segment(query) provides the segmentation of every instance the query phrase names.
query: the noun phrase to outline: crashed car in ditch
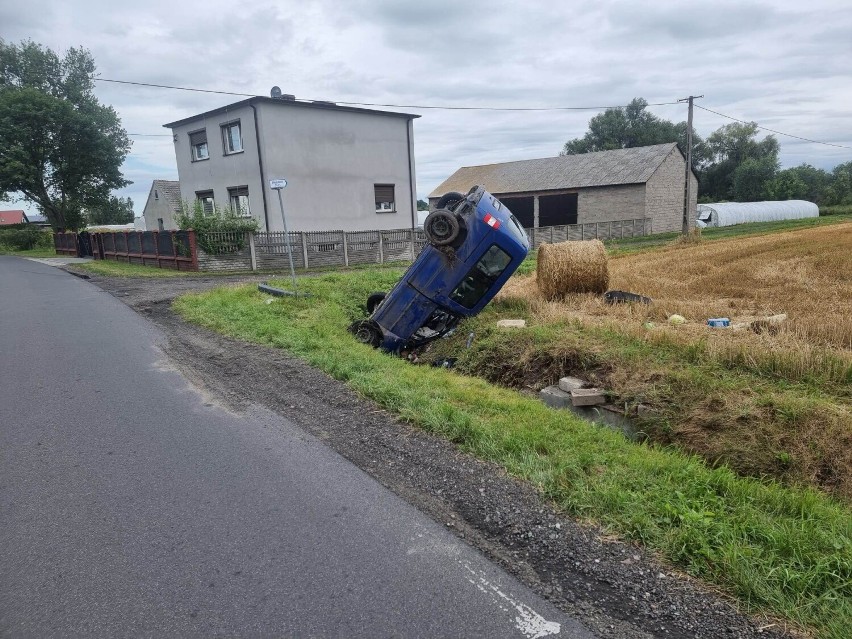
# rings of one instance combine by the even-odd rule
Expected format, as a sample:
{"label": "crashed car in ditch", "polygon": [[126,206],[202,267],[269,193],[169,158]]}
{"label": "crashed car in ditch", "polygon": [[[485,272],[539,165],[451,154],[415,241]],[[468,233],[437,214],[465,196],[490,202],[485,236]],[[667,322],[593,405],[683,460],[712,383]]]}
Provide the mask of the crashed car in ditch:
{"label": "crashed car in ditch", "polygon": [[443,196],[424,222],[424,232],[428,243],[400,280],[389,293],[374,293],[367,299],[367,310],[370,316],[351,325],[350,330],[359,341],[390,352],[401,354],[413,351],[454,330],[462,319],[478,314],[496,294],[527,256],[530,246],[527,234],[510,210],[482,187],[474,186],[467,195],[449,193]]}

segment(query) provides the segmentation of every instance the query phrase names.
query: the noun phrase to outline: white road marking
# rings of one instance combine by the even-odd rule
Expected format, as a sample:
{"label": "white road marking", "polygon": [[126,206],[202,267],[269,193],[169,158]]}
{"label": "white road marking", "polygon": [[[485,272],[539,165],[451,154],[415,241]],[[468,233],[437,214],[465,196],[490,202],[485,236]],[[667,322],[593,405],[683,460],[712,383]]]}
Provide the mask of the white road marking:
{"label": "white road marking", "polygon": [[512,607],[518,613],[514,620],[517,629],[529,639],[540,639],[547,636],[559,634],[561,630],[561,623],[548,621],[524,603],[515,600],[486,579],[483,575],[471,567],[467,561],[459,561],[472,577],[468,577],[468,581],[474,585],[482,592],[490,595],[497,605],[508,613]]}

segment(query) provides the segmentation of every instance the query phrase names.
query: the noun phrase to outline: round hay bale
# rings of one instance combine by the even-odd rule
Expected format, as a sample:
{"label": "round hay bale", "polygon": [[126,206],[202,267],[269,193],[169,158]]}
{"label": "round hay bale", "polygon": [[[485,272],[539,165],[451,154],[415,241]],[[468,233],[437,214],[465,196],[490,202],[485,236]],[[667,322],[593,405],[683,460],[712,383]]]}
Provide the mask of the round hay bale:
{"label": "round hay bale", "polygon": [[609,281],[608,260],[605,247],[599,239],[588,241],[570,241],[553,244],[543,244],[538,248],[537,267],[537,280],[539,288],[544,298],[550,300],[561,298],[570,293],[603,293],[607,290]]}

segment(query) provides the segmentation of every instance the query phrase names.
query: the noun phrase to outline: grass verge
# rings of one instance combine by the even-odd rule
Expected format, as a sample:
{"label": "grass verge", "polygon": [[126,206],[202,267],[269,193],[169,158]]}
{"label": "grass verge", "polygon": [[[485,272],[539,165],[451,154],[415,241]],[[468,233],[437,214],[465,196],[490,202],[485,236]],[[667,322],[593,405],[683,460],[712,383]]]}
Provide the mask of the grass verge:
{"label": "grass verge", "polygon": [[57,257],[56,251],[52,248],[37,248],[26,250],[17,250],[2,246],[0,246],[0,255],[8,255],[22,257],[42,258]]}
{"label": "grass verge", "polygon": [[542,494],[572,515],[595,521],[625,537],[641,541],[690,573],[716,583],[738,597],[748,610],[767,610],[814,629],[820,637],[845,638],[852,621],[852,517],[849,509],[817,491],[740,477],[726,467],[711,468],[699,458],[649,445],[631,443],[617,433],[596,427],[513,391],[450,370],[414,366],[356,343],[344,329],[353,318],[364,316],[363,302],[369,292],[389,289],[402,271],[390,269],[326,275],[301,281],[312,298],[268,299],[249,286],[182,296],[173,306],[185,319],[232,336],[285,349],[326,371],[412,424],[450,439],[465,451],[504,466],[510,473],[535,485]]}

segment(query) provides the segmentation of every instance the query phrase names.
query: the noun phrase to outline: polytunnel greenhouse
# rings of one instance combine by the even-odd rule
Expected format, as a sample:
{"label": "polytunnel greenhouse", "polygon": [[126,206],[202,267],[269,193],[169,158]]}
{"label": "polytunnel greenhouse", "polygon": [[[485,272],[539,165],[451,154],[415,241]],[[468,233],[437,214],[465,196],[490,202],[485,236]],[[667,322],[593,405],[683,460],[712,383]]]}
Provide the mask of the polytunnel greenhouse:
{"label": "polytunnel greenhouse", "polygon": [[819,213],[818,206],[814,203],[802,200],[789,200],[787,201],[770,201],[739,203],[735,202],[723,203],[699,204],[697,208],[697,227],[721,227],[753,222],[766,222],[818,217]]}

